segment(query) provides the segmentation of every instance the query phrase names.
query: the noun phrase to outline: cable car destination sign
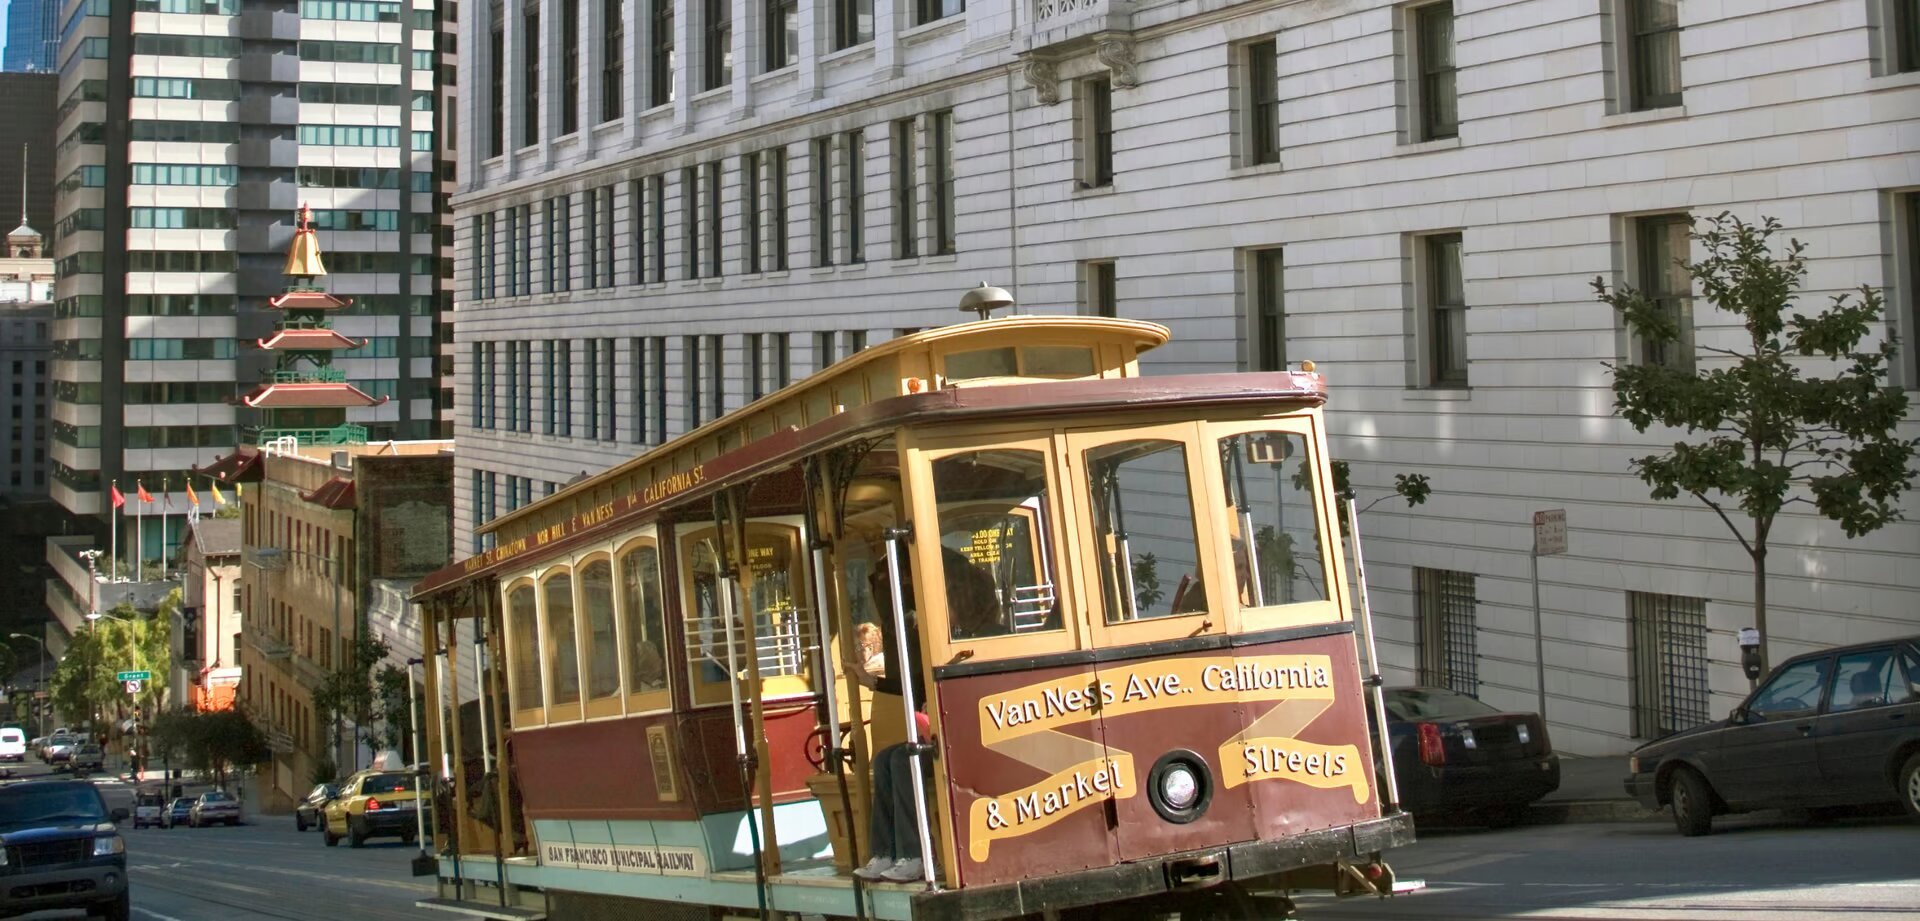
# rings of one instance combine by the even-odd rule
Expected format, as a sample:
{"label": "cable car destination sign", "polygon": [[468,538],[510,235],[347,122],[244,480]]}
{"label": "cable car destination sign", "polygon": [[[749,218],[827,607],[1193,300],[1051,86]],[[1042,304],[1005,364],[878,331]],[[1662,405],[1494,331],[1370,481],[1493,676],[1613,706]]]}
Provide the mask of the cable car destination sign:
{"label": "cable car destination sign", "polygon": [[1371,797],[1370,768],[1356,744],[1320,744],[1295,738],[1335,703],[1332,661],[1326,654],[1239,656],[1223,655],[1152,661],[1101,668],[1097,675],[1077,674],[988,695],[978,700],[982,746],[1047,773],[1045,778],[1025,788],[975,799],[970,808],[968,852],[973,861],[985,862],[994,841],[1026,835],[1107,798],[1128,799],[1136,795],[1139,780],[1133,754],[1115,747],[1110,733],[1105,742],[1059,731],[1068,726],[1153,711],[1200,706],[1274,704],[1218,746],[1223,784],[1229,788],[1260,781],[1282,780],[1322,789],[1348,788],[1357,804]]}

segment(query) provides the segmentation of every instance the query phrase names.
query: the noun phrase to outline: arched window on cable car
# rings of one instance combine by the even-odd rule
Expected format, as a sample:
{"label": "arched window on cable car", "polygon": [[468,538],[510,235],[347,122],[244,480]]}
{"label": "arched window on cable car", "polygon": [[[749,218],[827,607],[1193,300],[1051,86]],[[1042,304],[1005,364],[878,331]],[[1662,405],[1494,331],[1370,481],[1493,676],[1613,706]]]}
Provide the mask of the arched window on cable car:
{"label": "arched window on cable car", "polygon": [[620,699],[619,645],[616,634],[612,565],[608,557],[600,555],[579,566],[579,589],[581,610],[584,617],[584,631],[587,701],[586,706],[588,718],[618,715],[623,711]]}
{"label": "arched window on cable car", "polygon": [[626,686],[629,697],[628,712],[637,713],[668,707],[664,620],[659,553],[653,537],[636,538],[622,549],[619,558],[621,586],[620,606],[626,651]]}
{"label": "arched window on cable car", "polygon": [[516,584],[509,589],[507,596],[507,636],[510,665],[510,697],[516,726],[541,725],[545,720],[545,698],[540,657],[540,635],[536,590],[530,581]]}
{"label": "arched window on cable car", "polygon": [[580,677],[576,619],[571,574],[563,569],[542,581],[547,635],[546,662],[549,671],[550,697],[548,704],[548,721],[579,719]]}

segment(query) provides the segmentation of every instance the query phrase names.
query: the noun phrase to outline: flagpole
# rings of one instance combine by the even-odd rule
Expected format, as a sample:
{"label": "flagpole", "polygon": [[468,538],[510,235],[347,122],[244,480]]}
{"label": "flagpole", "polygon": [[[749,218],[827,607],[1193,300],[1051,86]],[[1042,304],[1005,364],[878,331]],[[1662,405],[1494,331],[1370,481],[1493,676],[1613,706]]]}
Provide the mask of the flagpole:
{"label": "flagpole", "polygon": [[144,506],[148,502],[140,496],[145,493],[143,485],[136,477],[136,496],[137,500],[136,513],[135,558],[133,564],[134,573],[133,577],[135,582],[143,580],[144,552]]}
{"label": "flagpole", "polygon": [[112,490],[117,490],[117,483],[111,484],[109,496],[110,510],[110,580],[117,581],[117,528],[118,520],[121,514],[120,503],[112,503]]}

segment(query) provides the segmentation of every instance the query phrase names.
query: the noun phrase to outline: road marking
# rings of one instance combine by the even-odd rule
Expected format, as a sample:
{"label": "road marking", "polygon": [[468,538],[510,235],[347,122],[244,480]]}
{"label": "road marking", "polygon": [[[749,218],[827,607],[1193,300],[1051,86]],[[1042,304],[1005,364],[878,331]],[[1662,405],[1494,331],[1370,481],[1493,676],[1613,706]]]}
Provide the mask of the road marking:
{"label": "road marking", "polygon": [[1405,873],[1413,873],[1424,876],[1432,876],[1448,873],[1454,873],[1470,868],[1505,861],[1521,856],[1517,853],[1494,852],[1485,854],[1469,855],[1426,865],[1410,865],[1400,868]]}
{"label": "road marking", "polygon": [[150,909],[138,906],[132,906],[132,911],[151,917],[160,921],[184,921],[182,919],[177,918],[154,911]]}

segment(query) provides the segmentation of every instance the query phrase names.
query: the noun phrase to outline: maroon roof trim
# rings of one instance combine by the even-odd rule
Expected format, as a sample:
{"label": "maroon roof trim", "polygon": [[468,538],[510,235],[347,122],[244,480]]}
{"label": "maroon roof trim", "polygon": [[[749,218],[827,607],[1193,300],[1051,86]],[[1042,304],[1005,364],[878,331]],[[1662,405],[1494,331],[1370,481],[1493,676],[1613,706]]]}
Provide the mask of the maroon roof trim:
{"label": "maroon roof trim", "polygon": [[302,500],[333,510],[354,509],[356,494],[355,483],[352,479],[335,476],[311,491],[301,495]]}

